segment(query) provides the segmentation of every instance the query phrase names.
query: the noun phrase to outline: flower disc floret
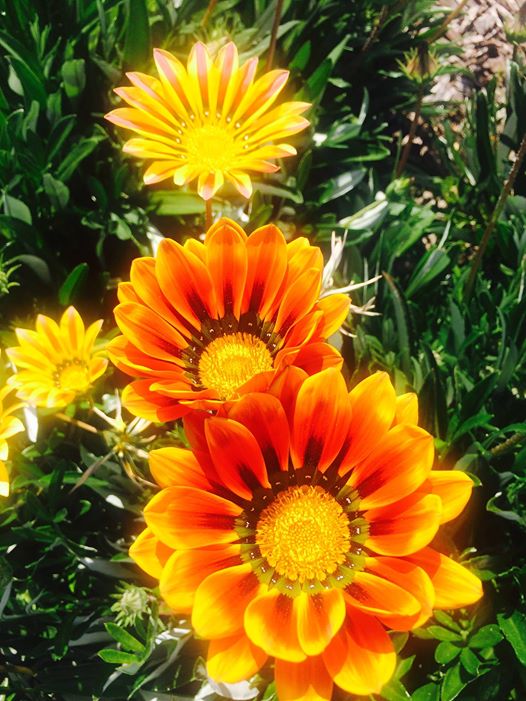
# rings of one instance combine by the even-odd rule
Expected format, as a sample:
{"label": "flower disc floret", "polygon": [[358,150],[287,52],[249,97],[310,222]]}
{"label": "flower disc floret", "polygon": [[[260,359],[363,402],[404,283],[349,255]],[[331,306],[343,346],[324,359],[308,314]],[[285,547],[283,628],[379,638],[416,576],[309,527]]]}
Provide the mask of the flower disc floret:
{"label": "flower disc floret", "polygon": [[334,685],[353,695],[379,694],[396,669],[396,654],[386,629],[405,632],[423,624],[435,608],[463,607],[480,599],[481,583],[468,569],[429,546],[440,525],[458,515],[469,498],[473,483],[462,471],[433,470],[433,438],[417,425],[417,404],[415,395],[397,397],[386,373],[375,373],[348,392],[341,374],[332,367],[310,376],[300,368],[289,366],[269,379],[264,392],[252,392],[224,405],[219,416],[204,412],[188,414],[183,421],[191,449],[164,448],[150,452],[151,471],[161,488],[145,508],[146,527],[129,552],[142,568],[159,580],[161,596],[175,612],[190,614],[197,635],[209,641],[207,673],[218,682],[234,683],[251,678],[272,656],[278,698],[312,701],[330,700]]}

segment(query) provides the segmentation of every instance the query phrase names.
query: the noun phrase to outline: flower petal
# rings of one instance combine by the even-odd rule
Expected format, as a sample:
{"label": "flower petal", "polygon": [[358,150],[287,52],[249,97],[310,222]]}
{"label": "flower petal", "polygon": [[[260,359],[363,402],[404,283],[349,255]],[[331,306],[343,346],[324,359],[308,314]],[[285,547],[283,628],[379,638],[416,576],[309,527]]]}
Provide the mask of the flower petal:
{"label": "flower petal", "polygon": [[[349,484],[357,488],[361,498],[361,508],[370,509],[389,505],[410,494],[420,487],[431,471],[434,454],[434,445],[432,436],[424,430],[416,426],[402,424],[396,426],[372,445],[377,445],[362,462],[350,473]],[[373,441],[372,433],[369,440]]]}
{"label": "flower petal", "polygon": [[201,467],[191,450],[175,447],[166,447],[150,451],[149,456],[149,462],[150,470],[155,480],[161,487],[182,486],[196,487],[205,490],[211,490],[211,485],[205,476]]}
{"label": "flower petal", "polygon": [[176,548],[193,548],[232,542],[238,538],[234,528],[235,519],[241,512],[241,508],[221,497],[201,490],[189,487],[169,487],[156,494],[145,507],[144,514],[146,522],[158,538],[171,547]]}
{"label": "flower petal", "polygon": [[138,536],[129,549],[129,555],[145,572],[156,579],[160,579],[165,563],[173,552],[173,549],[164,544],[155,536],[150,528],[145,528]]}
{"label": "flower petal", "polygon": [[438,496],[431,494],[424,495],[416,493],[386,508],[375,509],[365,513],[365,517],[370,523],[370,532],[365,546],[380,554],[399,556],[411,554],[427,545],[434,537],[439,527],[441,515],[441,502]]}
{"label": "flower petal", "polygon": [[406,618],[410,618],[414,621],[420,613],[421,607],[420,601],[402,586],[371,572],[362,571],[357,572],[351,583],[345,588],[345,597],[348,604],[368,614],[381,618],[388,616],[394,616]]}
{"label": "flower petal", "polygon": [[162,597],[173,610],[179,612],[191,612],[196,591],[205,578],[214,572],[240,564],[239,545],[221,545],[174,552],[166,563],[160,577],[160,592]]}
{"label": "flower petal", "polygon": [[216,469],[216,473],[222,484],[239,496],[245,499],[251,499],[254,492],[262,487],[270,488],[264,461],[258,444],[255,438],[245,426],[231,419],[212,417],[205,424],[205,434],[211,456]]}
{"label": "flower petal", "polygon": [[294,426],[291,439],[291,455],[294,465],[298,468],[304,467],[317,468],[322,471],[331,463],[340,450],[351,420],[351,408],[343,376],[332,367],[308,378],[299,389],[294,416]]}
{"label": "flower petal", "polygon": [[404,423],[416,425],[418,424],[418,396],[414,393],[407,393],[396,397],[396,406],[395,415],[393,423],[394,425]]}
{"label": "flower petal", "polygon": [[237,683],[248,679],[258,672],[265,663],[268,657],[261,649],[254,645],[246,635],[240,634],[230,637],[212,640],[209,645],[207,659],[207,674],[216,681],[231,684]]}
{"label": "flower petal", "polygon": [[8,497],[10,492],[10,488],[9,475],[4,461],[0,460],[0,497]]}
{"label": "flower petal", "polygon": [[443,554],[429,548],[425,548],[405,558],[424,569],[430,577],[435,590],[435,602],[434,607],[440,609],[460,608],[474,603],[480,599],[483,593],[481,581],[464,566]]}
{"label": "flower petal", "polygon": [[247,608],[257,595],[261,586],[249,563],[217,571],[209,575],[198,587],[195,596],[192,613],[192,624],[199,636],[210,639],[227,637],[242,631],[245,612]]}
{"label": "flower petal", "polygon": [[251,601],[246,610],[244,620],[245,631],[254,644],[261,648],[269,655],[292,662],[298,662],[307,658],[301,647],[298,635],[298,620],[297,605],[293,599],[274,589],[259,595]]}
{"label": "flower petal", "polygon": [[[250,311],[258,314],[260,318],[265,318],[274,301],[276,295],[279,290],[286,271],[287,263],[286,243],[283,235],[279,229],[272,224],[258,229],[249,236],[246,244],[248,265],[242,312]],[[271,276],[268,271],[272,271]]]}
{"label": "flower petal", "polygon": [[175,362],[181,357],[181,351],[187,344],[186,340],[169,324],[161,317],[144,305],[126,303],[117,305],[114,313],[118,326],[126,338],[137,348],[148,355],[164,361]]}
{"label": "flower petal", "polygon": [[465,473],[459,470],[434,470],[428,475],[427,484],[431,492],[439,496],[442,502],[442,512],[441,523],[447,522],[455,518],[461,513],[469,500],[472,492],[473,482],[471,478]]}
{"label": "flower petal", "polygon": [[215,291],[218,307],[218,314],[220,318],[232,313],[239,320],[247,272],[246,236],[239,233],[237,229],[231,226],[228,220],[223,220],[221,226],[215,225],[214,230],[207,234],[206,245],[208,260],[208,267]]}
{"label": "flower petal", "polygon": [[280,701],[330,701],[332,695],[333,683],[331,678],[322,659],[314,657],[308,657],[305,661],[297,663],[287,661],[280,659],[276,659],[275,670],[276,690]]}
{"label": "flower petal", "polygon": [[236,401],[228,414],[230,418],[245,426],[255,438],[263,456],[268,473],[287,469],[288,463],[290,438],[288,422],[283,408],[279,400],[269,394],[257,393],[251,393]]}
{"label": "flower petal", "polygon": [[301,647],[307,656],[313,656],[321,654],[331,640],[338,631],[344,622],[346,609],[342,590],[334,589],[310,595],[303,592],[299,594],[296,601],[298,620],[298,636]]}
{"label": "flower petal", "polygon": [[396,657],[391,640],[380,623],[373,618],[355,609],[349,609],[346,622],[323,654],[323,660],[330,675],[338,686],[349,693],[360,695],[380,693],[383,686],[393,675],[396,664]]}
{"label": "flower petal", "polygon": [[318,328],[318,332],[321,337],[326,339],[338,331],[344,322],[348,315],[351,300],[347,295],[338,293],[329,295],[319,300],[315,307],[323,312],[323,320]]}

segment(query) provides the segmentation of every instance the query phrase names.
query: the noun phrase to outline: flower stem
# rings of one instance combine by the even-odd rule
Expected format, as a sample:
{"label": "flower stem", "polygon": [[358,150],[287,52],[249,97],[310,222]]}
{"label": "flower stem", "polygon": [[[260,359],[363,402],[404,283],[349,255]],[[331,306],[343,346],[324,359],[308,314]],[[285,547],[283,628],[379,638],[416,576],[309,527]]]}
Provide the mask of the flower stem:
{"label": "flower stem", "polygon": [[401,156],[396,169],[396,177],[400,177],[404,170],[408,160],[420,117],[424,93],[423,85],[421,83],[419,90],[413,118],[410,127],[407,141],[404,146]]}
{"label": "flower stem", "polygon": [[98,433],[98,431],[95,427],[80,420],[75,419],[68,416],[62,412],[56,413],[56,417],[62,420],[75,426],[91,433]]}
{"label": "flower stem", "polygon": [[491,456],[497,456],[505,452],[526,437],[524,433],[516,433],[502,443],[495,446],[490,450]]}
{"label": "flower stem", "polygon": [[217,3],[217,0],[209,0],[209,3],[206,11],[203,17],[201,22],[201,26],[204,28],[206,25]]}
{"label": "flower stem", "polygon": [[283,4],[283,0],[277,0],[273,24],[271,32],[271,38],[269,46],[269,50],[267,59],[266,68],[267,71],[271,69],[273,63],[277,38],[278,31],[282,12]]}
{"label": "flower stem", "polygon": [[494,230],[501,213],[508,198],[511,193],[513,186],[518,174],[523,160],[526,153],[526,132],[522,140],[510,173],[502,189],[492,214],[488,221],[481,240],[480,245],[473,259],[472,265],[465,289],[465,301],[469,300],[473,291],[475,279],[490,238]]}
{"label": "flower stem", "polygon": [[213,222],[212,203],[211,199],[207,199],[206,201],[205,199],[205,228],[207,232],[210,227],[211,227]]}

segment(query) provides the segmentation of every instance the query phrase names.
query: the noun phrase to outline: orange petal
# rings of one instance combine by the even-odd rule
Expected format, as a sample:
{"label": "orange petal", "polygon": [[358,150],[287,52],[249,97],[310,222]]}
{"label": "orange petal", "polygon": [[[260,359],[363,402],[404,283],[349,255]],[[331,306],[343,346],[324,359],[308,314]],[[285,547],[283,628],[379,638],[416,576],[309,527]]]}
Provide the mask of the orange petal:
{"label": "orange petal", "polygon": [[191,450],[175,447],[166,447],[150,451],[149,456],[149,462],[150,470],[155,480],[161,487],[182,486],[196,487],[205,490],[210,490],[211,486],[204,474],[202,469]]}
{"label": "orange petal", "polygon": [[418,600],[421,608],[419,614],[415,616],[382,616],[381,621],[389,628],[395,630],[409,630],[423,624],[431,615],[435,597],[432,583],[426,572],[421,568],[400,558],[380,557],[367,558],[366,565],[367,572],[374,574],[389,581],[405,590]]}
{"label": "orange petal", "polygon": [[216,473],[221,482],[230,490],[242,498],[250,500],[254,492],[262,487],[269,488],[270,486],[262,454],[255,437],[241,424],[231,419],[212,417],[205,424],[205,433],[210,453],[216,469]]}
{"label": "orange petal", "polygon": [[301,592],[296,601],[298,620],[298,636],[301,647],[307,656],[313,656],[321,654],[331,640],[338,631],[344,622],[346,609],[342,590],[335,589],[311,595]]}
{"label": "orange petal", "polygon": [[279,400],[269,394],[257,393],[252,393],[243,397],[234,403],[232,408],[229,412],[229,417],[245,426],[255,438],[263,456],[268,473],[288,469],[289,448],[290,440],[288,421],[283,408]]}
{"label": "orange petal", "polygon": [[358,695],[379,694],[383,686],[393,675],[396,664],[396,657],[391,640],[380,623],[373,618],[355,609],[349,609],[347,621],[322,655],[327,669],[336,684],[347,692]]}
{"label": "orange petal", "polygon": [[402,586],[370,572],[358,572],[345,590],[345,598],[348,604],[366,613],[380,618],[394,616],[415,621],[421,611],[421,605],[418,599]]}
{"label": "orange petal", "polygon": [[407,393],[396,397],[396,409],[393,423],[394,425],[404,423],[416,425],[418,424],[418,396],[414,393]]}
{"label": "orange petal", "polygon": [[300,368],[289,366],[275,374],[269,386],[267,391],[278,398],[284,410],[288,420],[290,429],[292,428],[297,397],[301,386],[307,378],[307,373]]}
{"label": "orange petal", "polygon": [[181,357],[181,349],[187,346],[186,340],[169,324],[157,314],[146,306],[130,303],[117,305],[114,313],[118,326],[126,338],[136,347],[148,355],[161,360],[175,362]]}
{"label": "orange petal", "polygon": [[388,374],[384,372],[377,372],[362,381],[351,390],[350,395],[353,415],[347,441],[350,447],[341,461],[342,469],[348,469],[367,457],[375,449],[390,427],[394,416],[396,395]]}
{"label": "orange petal", "polygon": [[[368,509],[381,507],[395,502],[418,489],[430,473],[434,456],[434,445],[432,436],[419,427],[405,424],[401,424],[394,427],[377,442],[376,446],[362,462],[350,473],[349,484],[357,488],[361,498],[361,509]],[[372,434],[369,440],[374,440]],[[352,451],[352,438],[350,452]]]}
{"label": "orange petal", "polygon": [[182,380],[184,377],[181,365],[182,361],[178,358],[173,357],[171,361],[159,360],[143,353],[131,343],[123,336],[118,336],[109,343],[106,350],[112,362],[121,370],[126,373],[135,377],[148,377],[157,378],[162,377]]}
{"label": "orange petal", "polygon": [[296,600],[287,596],[274,589],[259,595],[251,601],[245,612],[244,626],[247,634],[254,644],[261,648],[269,655],[292,662],[298,662],[304,660],[306,656],[301,647],[298,635],[298,617]]}
{"label": "orange petal", "polygon": [[379,554],[401,556],[413,553],[427,545],[434,537],[439,527],[441,515],[441,502],[438,496],[431,494],[424,495],[416,493],[386,508],[375,509],[364,513],[370,524],[370,533],[365,545]]}
{"label": "orange petal", "polygon": [[207,659],[207,672],[210,677],[218,682],[233,684],[249,679],[264,665],[268,657],[261,649],[254,645],[246,635],[240,634],[230,637],[212,640],[209,645]]}
{"label": "orange petal", "polygon": [[294,465],[298,468],[305,467],[323,470],[332,462],[340,450],[351,420],[351,407],[343,376],[332,367],[308,378],[299,389],[294,416],[294,426],[291,439],[291,454]]}
{"label": "orange petal", "polygon": [[293,285],[287,289],[280,303],[275,325],[275,331],[283,336],[292,326],[299,319],[309,312],[317,299],[319,294],[321,283],[321,274],[319,269],[315,268],[311,268],[304,271]]}
{"label": "orange petal", "polygon": [[429,475],[426,484],[431,492],[439,496],[442,502],[442,512],[441,523],[447,522],[453,519],[461,513],[470,498],[473,486],[473,482],[467,474],[459,470],[433,470]]}
{"label": "orange petal", "polygon": [[176,242],[169,239],[163,239],[160,243],[157,256],[156,271],[161,289],[172,306],[197,329],[201,329],[201,322],[208,318],[217,318],[215,296],[211,279],[207,269],[199,258]]}
{"label": "orange petal", "polygon": [[337,349],[325,342],[312,342],[304,345],[298,349],[285,349],[276,355],[275,367],[280,368],[292,364],[302,369],[309,375],[315,374],[329,368],[340,370],[343,363],[343,359]]}
{"label": "orange petal", "polygon": [[154,422],[164,422],[173,420],[182,416],[189,410],[184,407],[173,403],[173,401],[154,392],[150,391],[151,379],[145,380],[138,380],[131,383],[124,388],[122,396],[122,400],[123,406],[133,414]]}
{"label": "orange petal", "polygon": [[249,236],[246,244],[248,265],[242,312],[250,311],[258,314],[260,318],[264,318],[267,314],[273,303],[286,271],[287,261],[286,243],[283,235],[279,229],[272,224],[258,229]]}
{"label": "orange petal", "polygon": [[227,637],[242,631],[245,612],[250,603],[259,592],[260,584],[249,563],[217,571],[211,574],[201,583],[196,591],[192,613],[192,624],[199,636],[210,639]]}
{"label": "orange petal", "polygon": [[215,291],[218,307],[219,318],[231,313],[239,320],[247,272],[246,235],[241,236],[236,228],[232,227],[227,220],[222,220],[222,226],[215,226],[212,232],[208,232],[206,239],[206,245],[208,260],[208,267]]}
{"label": "orange petal", "polygon": [[297,663],[277,659],[275,666],[275,677],[277,694],[280,701],[330,701],[332,694],[333,682],[321,658],[309,657],[305,661]]}
{"label": "orange petal", "polygon": [[222,545],[203,549],[199,548],[174,552],[166,564],[160,578],[160,592],[162,597],[173,610],[181,613],[191,612],[196,590],[206,577],[219,570],[232,567],[240,564],[239,545]]}
{"label": "orange petal", "polygon": [[130,547],[129,552],[130,557],[148,574],[156,579],[160,578],[165,564],[174,550],[161,542],[153,533],[150,528],[145,528],[139,535]]}
{"label": "orange petal", "polygon": [[423,568],[430,577],[435,590],[435,600],[434,607],[440,609],[460,608],[474,603],[480,599],[483,593],[481,581],[465,567],[448,557],[430,548],[425,548],[405,558],[409,561]]}
{"label": "orange petal", "polygon": [[318,329],[318,333],[322,338],[327,339],[333,334],[337,332],[344,322],[348,315],[351,300],[346,294],[332,294],[323,298],[318,301],[316,307],[323,312],[323,320]]}
{"label": "orange petal", "polygon": [[235,519],[241,512],[240,507],[214,494],[190,487],[170,487],[162,490],[149,501],[144,510],[145,521],[159,539],[174,548],[193,548],[232,542],[238,538],[234,528]]}

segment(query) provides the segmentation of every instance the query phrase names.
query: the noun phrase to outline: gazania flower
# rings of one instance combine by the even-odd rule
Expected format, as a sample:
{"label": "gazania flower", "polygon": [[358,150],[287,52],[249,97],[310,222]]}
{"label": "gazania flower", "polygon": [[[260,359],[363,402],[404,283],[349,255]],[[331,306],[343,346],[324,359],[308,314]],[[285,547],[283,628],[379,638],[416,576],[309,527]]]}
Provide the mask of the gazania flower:
{"label": "gazania flower", "polygon": [[212,60],[205,45],[198,41],[191,50],[186,67],[168,51],[154,49],[154,58],[160,79],[136,72],[126,74],[134,86],[117,88],[115,92],[131,106],[114,110],[105,116],[110,122],[140,134],[138,138],[132,138],[124,146],[124,151],[141,159],[154,159],[144,175],[145,183],[150,184],[172,177],[176,185],[182,185],[198,178],[198,194],[206,200],[212,198],[226,180],[235,186],[244,197],[251,197],[252,187],[249,172],[275,172],[280,168],[268,160],[295,155],[295,149],[283,140],[307,127],[309,122],[300,115],[311,105],[303,102],[286,102],[272,109],[288,78],[288,70],[273,70],[255,80],[257,57],[239,66],[236,46],[231,42],[222,48],[216,59]]}
{"label": "gazania flower", "polygon": [[9,495],[9,477],[6,466],[4,461],[8,459],[8,439],[14,435],[24,430],[23,422],[18,418],[12,415],[15,411],[21,407],[22,403],[13,403],[5,407],[5,398],[13,391],[12,387],[6,386],[0,390],[0,495],[5,497]]}
{"label": "gazania flower", "polygon": [[71,306],[63,314],[59,324],[47,316],[38,314],[35,331],[18,328],[15,331],[20,345],[6,350],[8,356],[17,369],[16,373],[8,379],[8,383],[16,388],[18,396],[31,405],[50,408],[58,408],[63,407],[88,390],[95,380],[103,374],[107,366],[107,360],[93,351],[94,343],[102,325],[102,320],[96,321],[86,329],[81,317],[75,308]]}
{"label": "gazania flower", "polygon": [[318,300],[323,264],[321,251],[302,237],[287,244],[280,230],[271,225],[259,229],[248,237],[233,221],[223,219],[209,229],[204,244],[190,238],[183,246],[167,238],[160,243],[156,258],[138,258],[132,264],[131,281],[119,285],[119,303],[114,312],[122,334],[109,345],[110,358],[123,371],[137,378],[124,390],[123,403],[131,412],[150,420],[167,421],[181,416],[192,408],[217,409],[221,402],[234,398],[251,386],[246,384],[262,373],[272,372],[290,363],[303,367],[311,374],[331,365],[340,366],[342,361],[336,350],[324,342],[341,324],[349,310],[349,298],[341,294]]}
{"label": "gazania flower", "polygon": [[457,516],[468,500],[473,483],[462,471],[433,471],[433,438],[416,424],[416,397],[410,394],[397,398],[386,373],[378,373],[361,382],[348,395],[342,375],[332,367],[308,378],[302,370],[290,366],[267,386],[267,393],[252,393],[223,408],[222,415],[191,414],[184,423],[192,449],[166,448],[151,452],[151,471],[162,490],[145,506],[146,527],[129,552],[142,569],[160,580],[160,594],[175,612],[190,614],[197,635],[210,641],[207,660],[208,675],[219,682],[235,683],[253,676],[270,657],[274,658],[277,694],[280,701],[330,699],[334,684],[350,694],[378,694],[395,670],[395,651],[385,628],[404,632],[424,623],[434,608],[453,608],[471,604],[481,596],[481,582],[459,563],[428,546],[441,524]]}

